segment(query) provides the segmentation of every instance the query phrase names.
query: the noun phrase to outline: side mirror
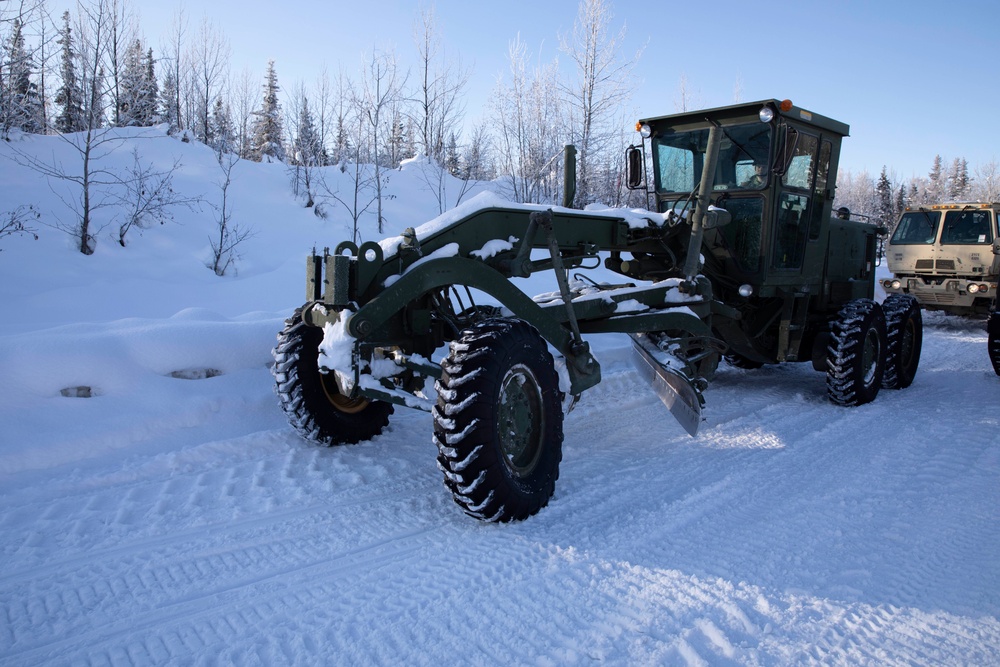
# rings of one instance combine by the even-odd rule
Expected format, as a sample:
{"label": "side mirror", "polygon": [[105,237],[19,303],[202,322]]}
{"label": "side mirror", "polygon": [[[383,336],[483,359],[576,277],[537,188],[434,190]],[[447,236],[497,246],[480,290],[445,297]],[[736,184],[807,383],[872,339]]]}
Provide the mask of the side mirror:
{"label": "side mirror", "polygon": [[626,184],[628,189],[638,189],[642,187],[644,179],[644,158],[643,151],[634,145],[630,145],[626,150]]}

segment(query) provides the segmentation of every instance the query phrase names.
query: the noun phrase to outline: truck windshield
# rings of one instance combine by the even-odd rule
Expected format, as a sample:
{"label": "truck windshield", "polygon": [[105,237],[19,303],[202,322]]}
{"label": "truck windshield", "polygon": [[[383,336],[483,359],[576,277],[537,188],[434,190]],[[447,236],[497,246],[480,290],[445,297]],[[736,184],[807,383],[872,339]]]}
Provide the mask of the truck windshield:
{"label": "truck windshield", "polygon": [[967,210],[951,210],[946,212],[941,239],[941,245],[950,244],[956,245],[963,244],[992,244],[991,215],[990,210]]}
{"label": "truck windshield", "polygon": [[[758,190],[766,186],[768,179],[771,133],[770,125],[756,122],[742,125],[723,126],[724,130],[713,187],[717,191],[740,190]],[[657,135],[653,141],[657,190],[663,192],[692,192],[699,186],[708,139],[709,129],[678,132],[665,131]]]}
{"label": "truck windshield", "polygon": [[906,212],[901,218],[889,244],[933,244],[936,239],[940,216],[940,211],[919,210]]}

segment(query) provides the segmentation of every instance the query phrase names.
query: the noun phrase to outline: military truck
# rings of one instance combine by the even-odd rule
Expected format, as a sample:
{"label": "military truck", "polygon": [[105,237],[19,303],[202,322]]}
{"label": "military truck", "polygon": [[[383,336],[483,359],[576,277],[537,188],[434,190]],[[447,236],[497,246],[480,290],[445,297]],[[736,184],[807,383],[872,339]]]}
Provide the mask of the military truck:
{"label": "military truck", "polygon": [[[515,204],[484,194],[432,221],[379,243],[346,241],[307,258],[305,302],[286,323],[274,352],[275,390],[292,426],[307,439],[326,445],[358,442],[381,434],[396,405],[431,411],[438,463],[454,501],[469,515],[489,522],[526,519],[548,503],[559,475],[564,414],[584,391],[601,381],[601,368],[585,337],[599,332],[630,335],[639,369],[686,431],[695,436],[702,421],[703,396],[723,356],[742,368],[794,361],[809,362],[826,375],[826,393],[835,405],[854,406],[872,401],[883,387],[901,389],[912,383],[920,357],[922,325],[918,303],[905,294],[874,302],[876,226],[830,215],[838,161],[847,125],[776,99],[640,120],[641,145],[628,148],[628,185],[646,193],[649,210],[578,210],[571,208],[574,178],[568,168],[563,207]],[[531,298],[513,282],[546,271],[557,290]],[[586,271],[601,268],[614,281],[590,279]]]}
{"label": "military truck", "polygon": [[908,207],[902,212],[894,232],[887,244],[886,257],[892,277],[881,281],[887,294],[908,294],[914,296],[925,309],[945,312],[957,315],[987,316],[996,297],[1000,267],[1000,228],[998,224],[999,203],[971,202]]}

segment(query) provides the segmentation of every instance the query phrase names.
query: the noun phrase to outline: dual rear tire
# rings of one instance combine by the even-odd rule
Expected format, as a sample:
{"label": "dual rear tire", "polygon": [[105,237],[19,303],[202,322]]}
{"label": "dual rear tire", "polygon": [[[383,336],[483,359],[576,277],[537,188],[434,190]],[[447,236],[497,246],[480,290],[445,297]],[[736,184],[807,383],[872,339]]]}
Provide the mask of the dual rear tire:
{"label": "dual rear tire", "polygon": [[826,362],[828,396],[833,403],[846,406],[860,405],[873,401],[881,388],[902,389],[910,386],[917,372],[922,345],[922,317],[918,302],[911,296],[898,294],[887,297],[882,306],[870,299],[856,299],[846,304],[831,324]]}

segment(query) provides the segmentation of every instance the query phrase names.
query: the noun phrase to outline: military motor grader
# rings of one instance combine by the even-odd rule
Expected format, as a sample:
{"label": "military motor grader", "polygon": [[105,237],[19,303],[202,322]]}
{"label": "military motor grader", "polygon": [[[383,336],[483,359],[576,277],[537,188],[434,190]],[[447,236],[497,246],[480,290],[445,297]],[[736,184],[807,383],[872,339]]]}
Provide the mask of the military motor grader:
{"label": "military motor grader", "polygon": [[[723,357],[742,369],[790,361],[810,362],[825,375],[830,401],[848,407],[873,401],[881,388],[904,388],[914,380],[923,336],[920,309],[911,297],[897,294],[881,305],[873,301],[875,251],[880,230],[867,223],[830,217],[842,138],[849,126],[777,99],[640,120],[641,146],[628,149],[629,187],[646,191],[649,210],[573,210],[568,195],[563,208],[512,204],[484,194],[428,223],[382,242],[345,243],[307,258],[306,301],[287,322],[274,349],[276,392],[293,427],[307,439],[326,445],[358,442],[379,435],[396,405],[431,410],[438,465],[456,503],[468,514],[486,521],[521,520],[539,511],[552,496],[560,465],[564,413],[581,393],[600,382],[601,372],[585,336],[616,331],[632,337],[638,366],[684,429],[694,436],[702,420],[703,393]],[[553,271],[558,290],[532,299],[514,285],[513,279]],[[611,283],[587,279],[584,272],[600,266],[622,278]],[[567,170],[566,192],[574,191],[572,169]],[[440,364],[430,359],[446,345]]]}

